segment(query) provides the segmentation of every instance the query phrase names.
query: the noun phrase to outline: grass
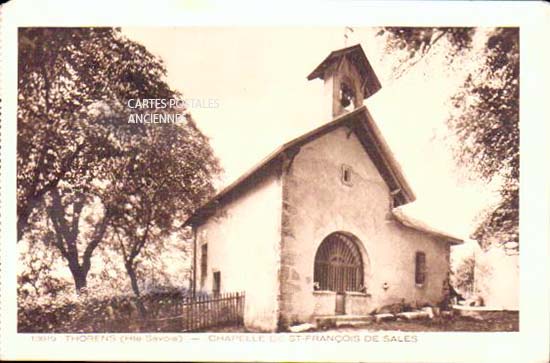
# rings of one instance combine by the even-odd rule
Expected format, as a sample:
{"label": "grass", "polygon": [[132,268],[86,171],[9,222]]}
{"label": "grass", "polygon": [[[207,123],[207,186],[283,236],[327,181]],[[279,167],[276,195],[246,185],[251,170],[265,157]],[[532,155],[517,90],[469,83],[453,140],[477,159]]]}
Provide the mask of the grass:
{"label": "grass", "polygon": [[[371,332],[382,331],[434,332],[515,332],[519,331],[519,312],[515,311],[500,311],[488,313],[484,320],[480,320],[468,317],[463,317],[457,316],[450,318],[445,318],[437,317],[433,319],[406,321],[402,320],[382,322],[373,322],[363,327],[348,327],[344,326],[337,328],[333,328],[323,331],[350,332],[358,332],[367,331]],[[208,329],[208,332],[239,333],[243,333],[250,332],[243,326],[227,326],[213,329]]]}
{"label": "grass", "polygon": [[377,331],[388,331],[386,330],[399,331],[428,332],[510,332],[519,331],[519,312],[515,311],[502,311],[493,313],[483,320],[480,320],[468,317],[438,318],[422,320],[406,321],[402,321],[374,322],[363,328],[355,329],[357,328],[344,327],[333,329],[339,331],[354,331],[358,330]]}

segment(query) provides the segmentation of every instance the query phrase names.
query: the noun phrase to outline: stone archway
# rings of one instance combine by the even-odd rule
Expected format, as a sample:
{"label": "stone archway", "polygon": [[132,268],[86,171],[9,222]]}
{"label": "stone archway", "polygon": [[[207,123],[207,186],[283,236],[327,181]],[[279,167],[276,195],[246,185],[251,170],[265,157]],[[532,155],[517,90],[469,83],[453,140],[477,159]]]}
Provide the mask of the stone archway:
{"label": "stone archway", "polygon": [[314,279],[318,290],[331,291],[342,293],[352,291],[360,292],[364,290],[364,270],[363,259],[359,248],[358,243],[352,235],[340,232],[335,232],[326,237],[322,242],[316,252],[314,268]]}

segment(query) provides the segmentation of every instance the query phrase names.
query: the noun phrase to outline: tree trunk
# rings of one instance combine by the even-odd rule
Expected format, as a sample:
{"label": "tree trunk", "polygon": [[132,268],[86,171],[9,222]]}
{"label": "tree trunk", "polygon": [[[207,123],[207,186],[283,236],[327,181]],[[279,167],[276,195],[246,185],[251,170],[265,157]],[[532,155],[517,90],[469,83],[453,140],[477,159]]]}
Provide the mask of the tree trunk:
{"label": "tree trunk", "polygon": [[86,274],[82,273],[84,272],[80,272],[76,274],[73,273],[74,283],[75,281],[75,286],[77,293],[80,293],[82,289],[86,288],[87,287],[87,283]]}
{"label": "tree trunk", "polygon": [[141,317],[145,320],[146,314],[146,310],[144,305],[141,299],[138,281],[134,266],[132,262],[128,262],[124,264],[130,280],[132,289],[136,297],[136,301],[139,312]]}
{"label": "tree trunk", "polygon": [[85,271],[79,266],[78,261],[68,261],[69,263],[69,268],[73,277],[75,287],[77,294],[80,294],[82,289],[86,288],[87,286],[87,271]]}
{"label": "tree trunk", "polygon": [[[87,275],[91,266],[91,260],[93,253],[103,239],[110,219],[110,215],[107,211],[100,222],[99,220],[94,228],[93,235],[88,243],[82,256],[82,263],[79,263],[78,242],[78,238],[80,234],[78,224],[85,202],[81,194],[71,200],[69,204],[64,205],[59,190],[55,189],[51,191],[52,201],[52,205],[47,208],[48,215],[52,223],[55,234],[55,246],[66,261],[73,277],[77,294],[80,294],[81,290],[87,286]],[[65,217],[68,206],[72,206],[72,219],[69,223]]]}

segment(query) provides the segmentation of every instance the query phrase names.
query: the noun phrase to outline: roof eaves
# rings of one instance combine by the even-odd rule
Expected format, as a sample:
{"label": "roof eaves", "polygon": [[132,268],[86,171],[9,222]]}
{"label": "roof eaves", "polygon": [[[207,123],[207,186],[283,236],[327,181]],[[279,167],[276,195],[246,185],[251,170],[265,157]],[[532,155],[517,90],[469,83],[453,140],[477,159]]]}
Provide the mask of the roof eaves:
{"label": "roof eaves", "polygon": [[441,231],[430,226],[420,221],[409,216],[404,213],[401,207],[396,207],[391,210],[392,214],[396,219],[399,222],[406,227],[419,231],[440,239],[444,240],[449,243],[455,245],[461,244],[464,242],[463,239],[457,237]]}
{"label": "roof eaves", "polygon": [[354,53],[359,55],[361,65],[356,64],[356,66],[360,71],[364,66],[366,73],[361,76],[367,78],[367,82],[365,85],[364,94],[365,98],[370,97],[381,89],[381,84],[374,71],[360,44],[355,44],[357,45],[333,51],[306,77],[310,80],[323,77],[323,73],[327,67],[329,67],[336,58]]}
{"label": "roof eaves", "polygon": [[402,191],[406,196],[409,202],[413,202],[416,198],[415,194],[404,175],[401,167],[386,141],[369,111],[365,107],[365,111],[368,131],[373,134],[374,138],[378,143],[380,149],[380,153],[383,155],[387,165],[398,185],[403,189]]}
{"label": "roof eaves", "polygon": [[322,73],[327,66],[332,62],[332,60],[342,55],[343,54],[348,53],[353,51],[357,48],[361,48],[359,44],[353,46],[333,51],[310,73],[307,77],[308,80],[312,80],[319,77],[322,77]]}
{"label": "roof eaves", "polygon": [[237,187],[255,174],[287,150],[304,144],[321,134],[339,126],[355,116],[366,110],[366,106],[362,106],[350,112],[340,116],[329,122],[284,144],[271,153],[265,158],[233,182],[224,188],[208,201],[196,210],[182,225],[185,226],[191,224],[196,220],[200,218],[204,211],[213,206],[214,204],[222,199]]}

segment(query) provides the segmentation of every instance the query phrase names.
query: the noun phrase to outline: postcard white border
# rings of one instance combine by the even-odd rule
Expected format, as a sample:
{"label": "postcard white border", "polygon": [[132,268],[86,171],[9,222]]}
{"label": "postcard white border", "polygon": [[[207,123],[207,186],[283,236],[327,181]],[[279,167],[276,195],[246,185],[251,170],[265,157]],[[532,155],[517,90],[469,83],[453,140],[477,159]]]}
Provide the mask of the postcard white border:
{"label": "postcard white border", "polygon": [[[550,201],[548,191],[548,160],[549,78],[548,66],[550,59],[547,38],[550,33],[550,7],[542,2],[422,2],[414,1],[392,2],[357,1],[339,2],[300,2],[256,3],[200,1],[97,1],[91,2],[13,0],[3,6],[1,12],[2,87],[1,168],[1,272],[0,353],[2,359],[119,360],[302,361],[476,361],[523,362],[548,361],[549,294],[548,287],[549,266],[548,227]],[[520,26],[521,87],[520,112],[521,148],[520,232],[522,242],[520,260],[520,333],[401,333],[379,332],[373,335],[417,335],[418,343],[345,343],[291,342],[291,334],[277,335],[244,334],[248,337],[263,336],[276,341],[258,342],[211,342],[213,334],[162,334],[157,337],[181,337],[181,341],[167,342],[120,342],[121,337],[131,337],[137,334],[94,334],[100,342],[70,342],[66,335],[39,335],[44,338],[55,337],[56,341],[33,341],[34,335],[16,333],[16,299],[15,198],[17,27],[26,26],[190,26],[194,25],[211,26],[223,25],[238,26],[324,26],[333,25],[376,26],[380,25],[419,26]],[[116,336],[114,343],[100,337]]]}

